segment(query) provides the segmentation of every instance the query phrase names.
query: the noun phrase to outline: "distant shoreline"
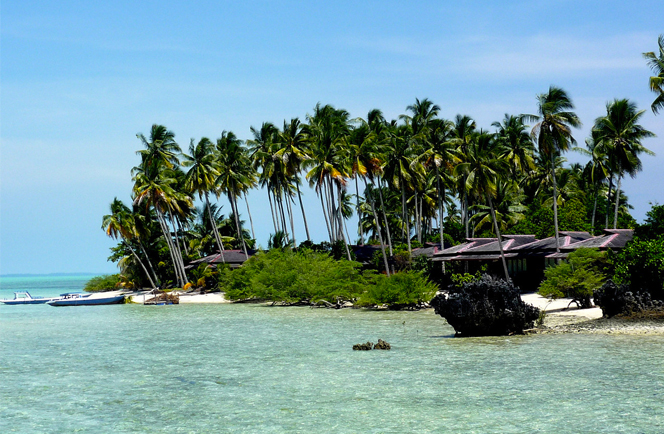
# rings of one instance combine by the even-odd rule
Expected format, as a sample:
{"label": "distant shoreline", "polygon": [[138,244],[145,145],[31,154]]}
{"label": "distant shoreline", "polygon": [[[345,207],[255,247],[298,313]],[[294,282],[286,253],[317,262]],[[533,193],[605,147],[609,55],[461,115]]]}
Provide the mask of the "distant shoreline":
{"label": "distant shoreline", "polygon": [[15,277],[57,277],[80,276],[94,276],[106,274],[114,274],[112,273],[101,273],[79,272],[72,273],[24,273],[4,274],[0,274],[0,278]]}

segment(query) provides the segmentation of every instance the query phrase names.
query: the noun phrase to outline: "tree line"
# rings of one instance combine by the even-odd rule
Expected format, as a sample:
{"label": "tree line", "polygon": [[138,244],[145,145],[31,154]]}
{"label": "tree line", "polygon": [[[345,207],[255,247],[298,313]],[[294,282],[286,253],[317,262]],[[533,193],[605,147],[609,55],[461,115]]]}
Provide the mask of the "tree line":
{"label": "tree line", "polygon": [[[417,99],[395,120],[387,120],[379,109],[370,110],[366,117],[352,118],[346,110],[318,103],[304,119],[286,119],[281,127],[269,122],[250,128],[251,139],[244,141],[228,130],[215,141],[208,138],[192,139],[185,153],[175,140],[175,134],[162,125],[153,125],[147,137],[138,133],[140,163],[132,169],[132,203],[129,207],[115,198],[101,225],[108,235],[120,240],[109,259],[119,262],[124,274],[154,286],[169,284],[182,288],[188,281],[185,262],[227,249],[239,249],[246,255],[256,242],[247,194],[258,187],[264,188],[269,199],[273,231],[269,246],[297,246],[295,221],[300,213],[308,245],[312,243],[301,191],[306,182],[319,199],[329,243],[343,245],[346,258],[351,260],[352,231],[358,244],[375,243],[381,246],[382,266],[387,277],[393,272],[389,260],[400,247],[411,253],[414,244],[429,242],[454,243],[469,237],[549,230],[543,223],[550,214],[554,237],[558,238],[559,229],[593,230],[634,224],[621,183],[625,176],[634,177],[642,169],[641,155],[654,155],[641,142],[655,135],[639,124],[644,112],[628,99],[616,99],[606,104],[606,113],[595,119],[591,134],[580,147],[572,131],[582,125],[570,96],[561,88],[553,86],[537,97],[537,114],[506,114],[503,120],[492,124],[493,131],[481,129],[470,116],[460,114],[450,120],[439,117],[440,107],[428,99]],[[663,106],[664,38],[659,36],[659,53],[643,53],[655,73],[649,85],[657,96],[651,107],[656,114]],[[576,150],[589,157],[588,163],[563,167],[565,151]],[[227,197],[231,209],[227,217],[211,198]],[[346,221],[355,212],[359,218],[358,228],[350,231]],[[246,206],[250,231],[240,217],[240,202]],[[576,210],[559,223],[560,210]],[[204,204],[195,208],[195,196]]]}

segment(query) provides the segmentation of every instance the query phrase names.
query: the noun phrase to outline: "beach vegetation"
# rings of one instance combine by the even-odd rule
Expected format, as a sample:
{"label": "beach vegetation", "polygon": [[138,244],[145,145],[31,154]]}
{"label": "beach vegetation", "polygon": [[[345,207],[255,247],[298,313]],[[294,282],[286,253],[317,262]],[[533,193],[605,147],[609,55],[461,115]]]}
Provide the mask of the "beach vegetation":
{"label": "beach vegetation", "polygon": [[86,282],[84,287],[84,291],[89,292],[101,292],[108,291],[117,290],[122,281],[120,274],[108,274],[106,275],[96,276],[92,278]]}
{"label": "beach vegetation", "polygon": [[541,296],[552,299],[569,298],[581,308],[588,308],[592,307],[591,299],[595,290],[602,286],[606,279],[605,270],[607,266],[606,252],[602,252],[596,249],[581,248],[569,253],[567,259],[553,266],[547,268],[544,272],[544,279],[540,284],[538,292]]}

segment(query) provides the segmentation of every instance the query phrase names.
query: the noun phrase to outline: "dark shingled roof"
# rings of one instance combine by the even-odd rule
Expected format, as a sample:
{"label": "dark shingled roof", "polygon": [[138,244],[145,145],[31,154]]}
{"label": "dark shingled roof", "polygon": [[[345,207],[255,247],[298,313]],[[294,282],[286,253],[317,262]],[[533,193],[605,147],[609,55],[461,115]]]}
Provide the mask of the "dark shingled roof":
{"label": "dark shingled roof", "polygon": [[412,249],[412,256],[415,257],[423,255],[427,256],[429,258],[433,257],[438,251],[439,253],[439,248],[436,246],[432,246],[430,247],[424,247]]}
{"label": "dark shingled roof", "polygon": [[[357,261],[363,263],[370,263],[376,251],[381,251],[380,245],[354,245],[350,246],[354,254]],[[388,245],[384,247],[388,250]],[[389,251],[387,253],[389,256]]]}
{"label": "dark shingled roof", "polygon": [[[519,253],[521,255],[546,255],[556,250],[556,243],[555,236],[536,241],[513,248],[512,250]],[[561,231],[559,234],[559,245],[561,249],[572,244],[591,238],[592,236],[587,232]]]}
{"label": "dark shingled roof", "polygon": [[589,239],[577,242],[561,248],[564,251],[569,251],[580,248],[597,248],[601,249],[620,248],[624,248],[626,243],[632,240],[633,236],[633,229],[604,229],[605,235],[594,237]]}
{"label": "dark shingled roof", "polygon": [[497,238],[468,238],[466,242],[443,250],[435,253],[434,257],[448,256],[455,255],[464,251],[468,249],[480,246],[489,243],[497,241]]}
{"label": "dark shingled roof", "polygon": [[[207,263],[211,265],[223,264],[224,262],[232,266],[239,266],[248,259],[242,250],[225,250],[224,252],[215,254],[189,262],[191,263],[185,268],[192,268],[197,266],[202,263]],[[248,249],[247,252],[250,257],[254,255],[257,251]]]}

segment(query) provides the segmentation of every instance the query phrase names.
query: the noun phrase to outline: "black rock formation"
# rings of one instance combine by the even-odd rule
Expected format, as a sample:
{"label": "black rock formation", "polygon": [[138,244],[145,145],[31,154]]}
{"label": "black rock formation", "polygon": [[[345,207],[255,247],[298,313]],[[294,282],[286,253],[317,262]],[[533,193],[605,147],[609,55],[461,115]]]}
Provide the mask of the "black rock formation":
{"label": "black rock formation", "polygon": [[381,339],[378,339],[378,343],[374,345],[373,349],[376,350],[389,350],[391,349],[391,345]]}
{"label": "black rock formation", "polygon": [[364,344],[357,344],[353,345],[353,350],[359,350],[363,351],[372,350],[373,348],[373,344],[372,342],[368,342]]}

